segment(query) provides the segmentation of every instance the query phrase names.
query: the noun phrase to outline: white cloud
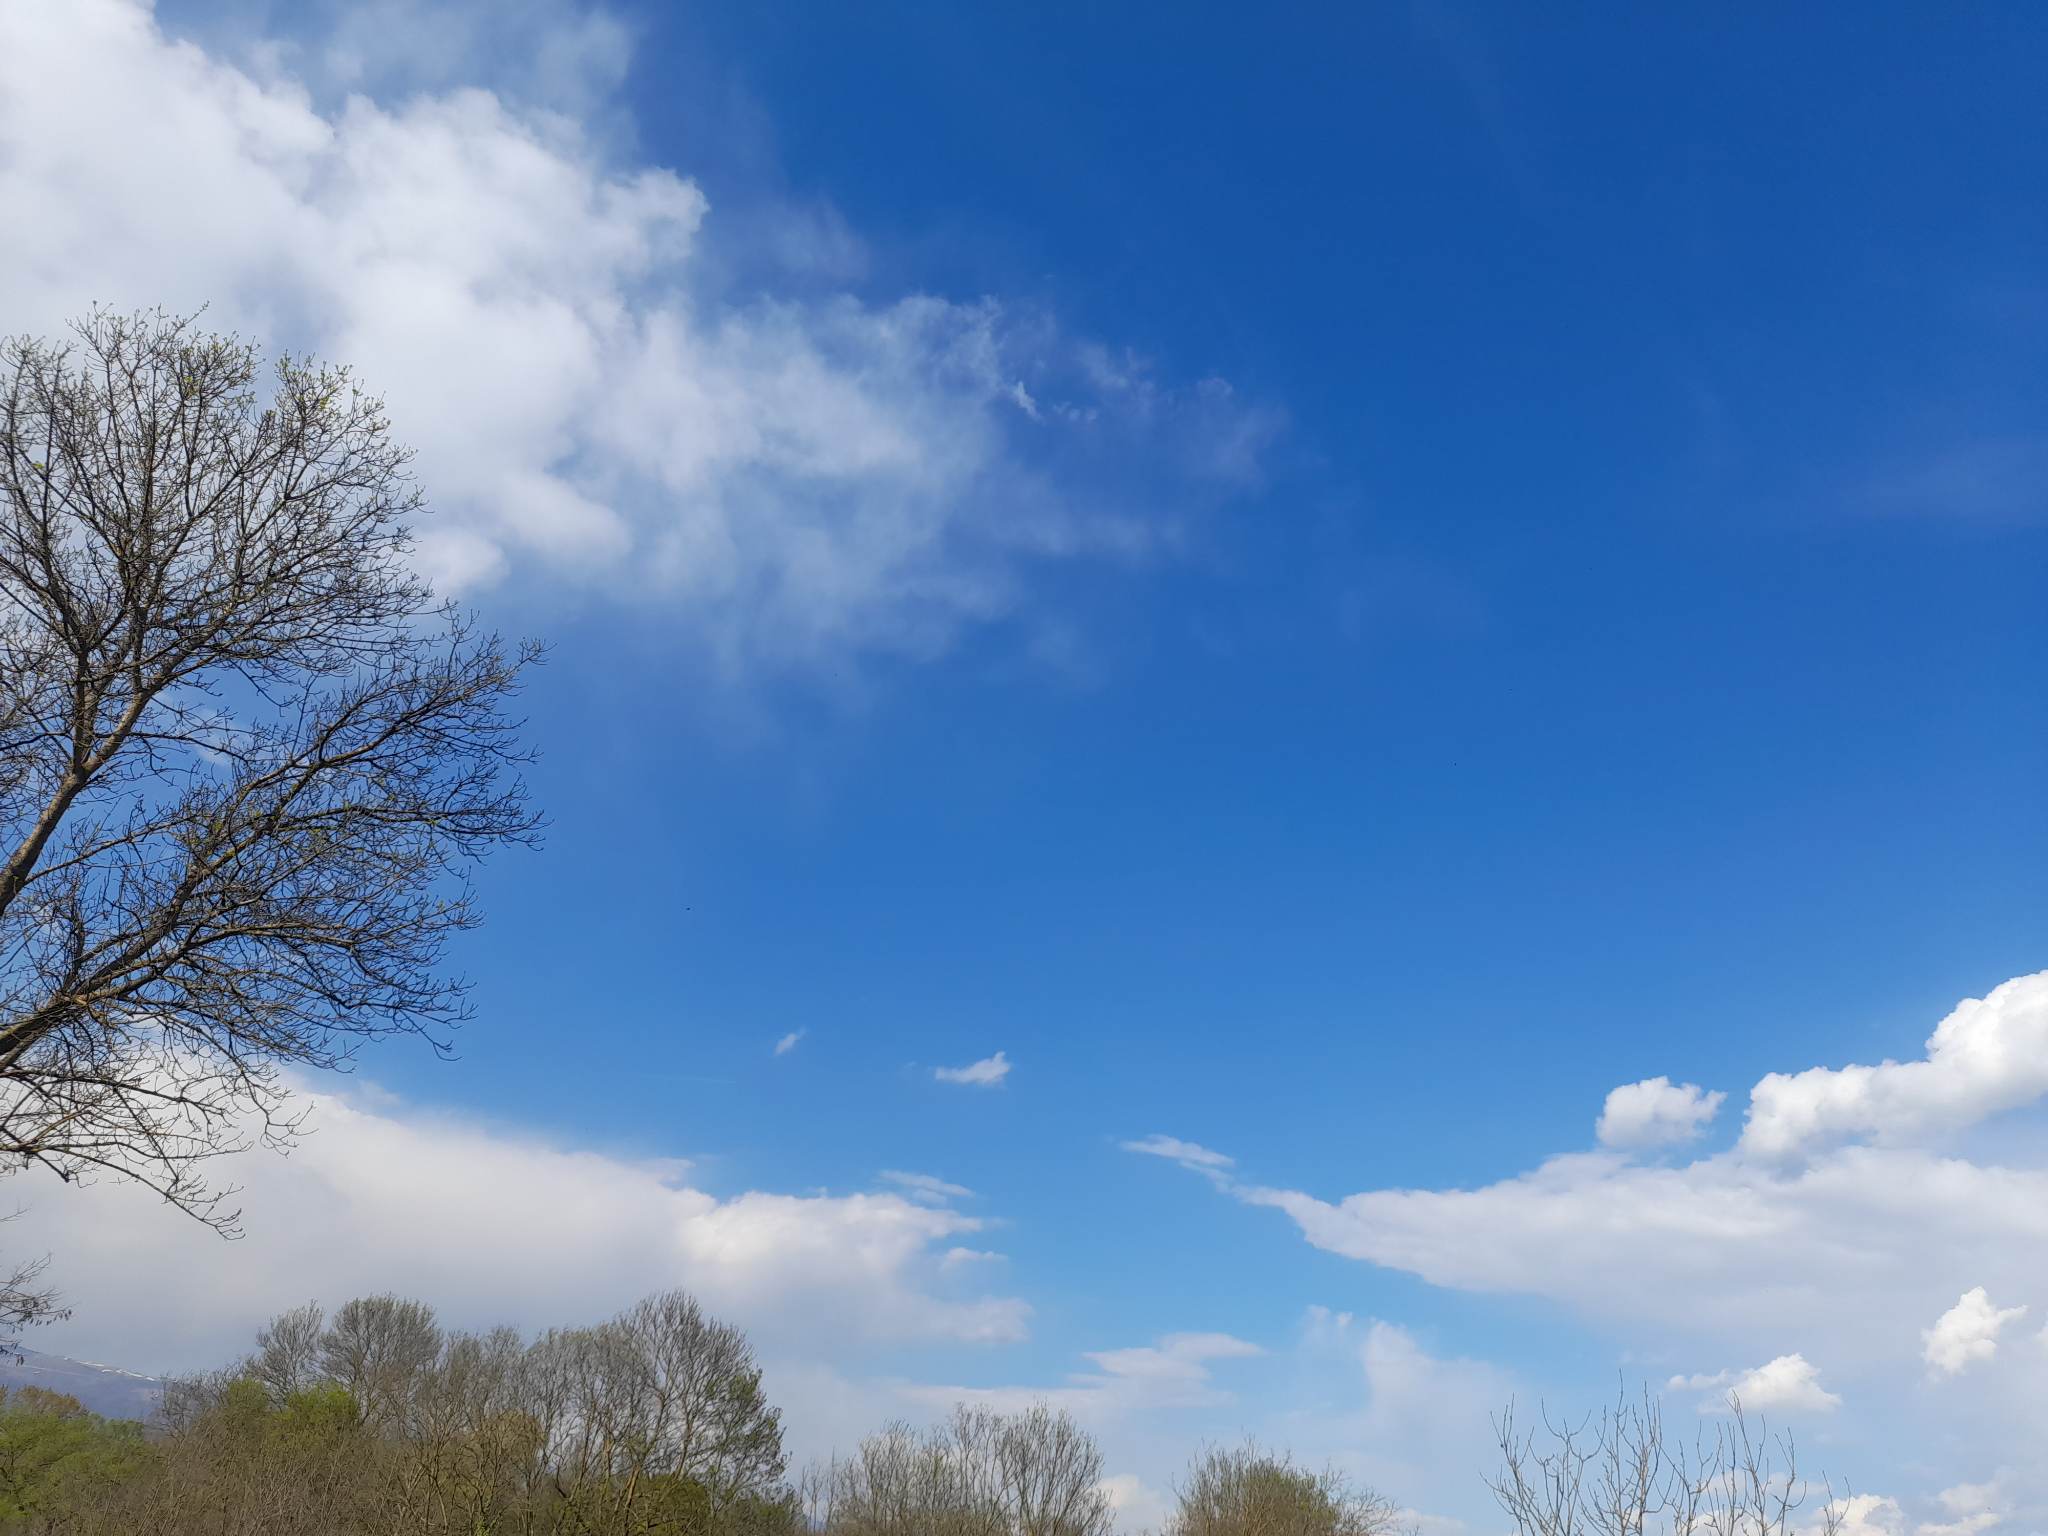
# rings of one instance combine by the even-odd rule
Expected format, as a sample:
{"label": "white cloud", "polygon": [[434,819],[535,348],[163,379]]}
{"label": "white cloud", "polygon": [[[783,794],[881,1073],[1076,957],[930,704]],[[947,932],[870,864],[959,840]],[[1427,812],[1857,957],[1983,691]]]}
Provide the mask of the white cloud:
{"label": "white cloud", "polygon": [[[1905,1536],[1906,1524],[1904,1512],[1896,1499],[1872,1494],[1845,1495],[1832,1503],[1838,1521],[1833,1536]],[[1820,1536],[1822,1526],[1817,1522],[1801,1536]]]}
{"label": "white cloud", "polygon": [[429,1300],[460,1324],[538,1326],[592,1319],[654,1289],[681,1285],[753,1332],[767,1354],[846,1355],[906,1342],[1001,1343],[1023,1338],[1030,1309],[1021,1299],[988,1292],[944,1256],[986,1221],[894,1193],[790,1195],[757,1190],[719,1196],[686,1183],[687,1167],[556,1145],[462,1120],[302,1084],[300,1103],[312,1109],[311,1132],[289,1157],[251,1152],[235,1162],[249,1238],[229,1245],[132,1185],[74,1190],[16,1180],[31,1210],[9,1233],[10,1244],[56,1255],[51,1275],[77,1313],[46,1333],[49,1349],[148,1370],[216,1365],[246,1346],[253,1328],[271,1313],[315,1296],[331,1302],[388,1288]]}
{"label": "white cloud", "polygon": [[1595,1131],[1601,1144],[1620,1149],[1655,1147],[1691,1141],[1698,1137],[1715,1116],[1726,1095],[1718,1091],[1708,1092],[1693,1084],[1673,1085],[1668,1077],[1660,1076],[1613,1089],[1608,1095]]}
{"label": "white cloud", "polygon": [[[1304,1311],[1297,1379],[1290,1389],[1288,1408],[1260,1428],[1260,1437],[1290,1448],[1306,1463],[1332,1465],[1364,1484],[1394,1497],[1451,1496],[1461,1503],[1494,1454],[1492,1419],[1517,1393],[1518,1383],[1510,1373],[1488,1361],[1434,1354],[1413,1330],[1384,1319],[1359,1317],[1322,1306],[1311,1306]],[[1420,1518],[1418,1528],[1443,1532],[1461,1523],[1439,1515]]]}
{"label": "white cloud", "polygon": [[942,1203],[952,1199],[969,1197],[974,1193],[970,1188],[928,1174],[898,1170],[884,1170],[880,1176],[883,1180],[897,1186],[922,1203]]}
{"label": "white cloud", "polygon": [[1109,1425],[1158,1410],[1212,1407],[1230,1403],[1233,1395],[1213,1380],[1212,1362],[1258,1357],[1265,1352],[1256,1344],[1219,1331],[1166,1334],[1151,1344],[1088,1352],[1082,1355],[1094,1368],[1070,1374],[1062,1383],[1049,1386],[1019,1385],[986,1386],[906,1385],[901,1389],[909,1400],[939,1411],[956,1402],[972,1402],[1008,1410],[1043,1401],[1070,1412],[1085,1425]]}
{"label": "white cloud", "polygon": [[[1841,1397],[1826,1470],[1862,1482],[1910,1463],[1919,1475],[1983,1474],[1971,1458],[2025,1465],[2048,1428],[2035,1351],[1996,1350],[1997,1330],[2013,1320],[1987,1299],[2032,1299],[2048,1266],[2048,1118],[2033,1112],[1962,1148],[1917,1144],[1981,1116],[2032,1102],[1983,1065],[1996,1060],[2011,1080],[2032,1082],[2030,1020],[2042,979],[2030,976],[1955,1010],[1929,1047],[1934,1077],[1890,1066],[1827,1076],[1876,1084],[1862,1101],[1825,1089],[1821,1115],[1787,1118],[1781,1084],[1803,1080],[1773,1075],[1759,1083],[1750,1126],[1775,1127],[1724,1151],[1661,1162],[1610,1149],[1549,1156],[1516,1176],[1462,1188],[1372,1188],[1337,1197],[1259,1184],[1219,1153],[1195,1161],[1173,1155],[1174,1139],[1132,1145],[1197,1171],[1236,1200],[1285,1212],[1312,1246],[1460,1291],[1540,1299],[1560,1306],[1591,1330],[1590,1350],[1613,1346],[1637,1362],[1711,1350],[1725,1358],[1771,1361],[1743,1393],[1748,1407],[1760,1386],[1819,1410],[1821,1397]],[[1921,1391],[1925,1373],[1975,1364],[1968,1393]],[[2024,1508],[2048,1513],[2048,1474],[2027,1474]],[[1972,1286],[1981,1295],[1922,1336],[1920,1330]],[[1877,1102],[1897,1110],[1897,1122],[1874,1122]],[[1825,1360],[1825,1386],[1799,1367]],[[1782,1354],[1785,1338],[1801,1340],[1800,1356]]]}
{"label": "white cloud", "polygon": [[991,1056],[960,1067],[938,1067],[934,1069],[934,1077],[941,1082],[985,1087],[998,1086],[1007,1078],[1012,1066],[1003,1050],[999,1050]]}
{"label": "white cloud", "polygon": [[1259,1186],[1208,1165],[1189,1165],[1244,1202],[1283,1210],[1314,1246],[1460,1290],[1542,1296],[1571,1306],[1605,1325],[1634,1324],[1672,1335],[1745,1343],[1772,1329],[1814,1340],[1835,1353],[1867,1355],[1893,1349],[1898,1319],[1924,1306],[1961,1269],[2022,1285],[2048,1261],[2048,1171],[1984,1167],[1908,1149],[1846,1147],[1794,1169],[1723,1154],[1673,1166],[1646,1165],[1614,1152],[1561,1154],[1518,1176],[1470,1189],[1379,1189],[1327,1201],[1305,1192]]}
{"label": "white cloud", "polygon": [[1922,1334],[1924,1358],[1931,1372],[1954,1376],[1973,1363],[1990,1360],[1997,1352],[1999,1335],[2007,1325],[2024,1316],[2028,1309],[2023,1305],[2000,1309],[1993,1305],[1983,1285],[1968,1290]]}
{"label": "white cloud", "polygon": [[1725,1371],[1713,1374],[1673,1377],[1666,1389],[1673,1391],[1701,1391],[1708,1394],[1700,1406],[1702,1412],[1728,1411],[1737,1404],[1746,1413],[1826,1413],[1841,1407],[1842,1398],[1822,1387],[1817,1368],[1799,1353],[1778,1356],[1765,1364],[1745,1371]]}
{"label": "white cloud", "polygon": [[2003,1523],[2010,1513],[2009,1504],[1998,1479],[1983,1483],[1954,1485],[1939,1492],[1936,1498],[1949,1517],[1945,1520],[1920,1522],[1915,1529],[1915,1536],[1976,1536]]}
{"label": "white cloud", "polygon": [[1981,999],[1965,999],[1933,1030],[1923,1060],[1769,1074],[1755,1086],[1742,1142],[1744,1150],[1759,1156],[1790,1158],[1839,1140],[1865,1136],[1882,1143],[1907,1144],[1968,1126],[1997,1113],[2031,1103],[2048,1093],[2048,971],[2009,980]]}
{"label": "white cloud", "polygon": [[794,1050],[807,1033],[806,1029],[801,1028],[785,1034],[776,1041],[772,1053],[779,1057],[787,1054]]}
{"label": "white cloud", "polygon": [[1235,1161],[1230,1157],[1195,1143],[1162,1134],[1154,1134],[1138,1140],[1128,1140],[1119,1144],[1122,1150],[1171,1160],[1193,1171],[1217,1174],[1232,1167]]}
{"label": "white cloud", "polygon": [[[1174,1155],[1175,1138],[1156,1138],[1131,1149],[1171,1158],[1205,1174],[1241,1201],[1283,1210],[1315,1246],[1455,1289],[1548,1297],[1607,1325],[1649,1326],[1667,1336],[1748,1344],[1789,1332],[1846,1361],[1895,1356],[1903,1319],[1924,1317],[1966,1279],[2005,1289],[2025,1289],[2048,1268],[2048,1168],[1978,1163],[1915,1146],[1853,1143],[1816,1148],[1805,1160],[1750,1156],[1747,1146],[1670,1165],[1647,1164],[1611,1150],[1556,1155],[1521,1175],[1466,1189],[1371,1189],[1332,1200],[1301,1191],[1258,1186],[1204,1147],[1196,1160]],[[1994,989],[1984,1007],[2008,1021],[2019,1016],[2042,977]],[[1943,1026],[1952,1051],[1964,1050],[1955,1021],[1983,1017],[1966,1004]],[[1757,1086],[1767,1100],[1781,1078],[1773,1075]]]}
{"label": "white cloud", "polygon": [[1105,1477],[1100,1485],[1108,1497],[1118,1528],[1126,1532],[1162,1531],[1174,1505],[1168,1492],[1148,1484],[1135,1474],[1123,1473]]}
{"label": "white cloud", "polygon": [[949,1269],[963,1265],[1006,1262],[1006,1256],[996,1251],[972,1249],[961,1245],[947,1250],[941,1259],[941,1267]]}
{"label": "white cloud", "polygon": [[[388,401],[436,510],[422,534],[421,560],[448,587],[545,580],[656,602],[727,668],[810,666],[870,651],[928,657],[964,627],[1016,612],[1034,569],[1053,558],[1143,559],[1176,543],[1191,513],[1247,482],[1278,421],[1208,383],[1182,388],[1099,378],[1093,347],[1000,302],[734,291],[713,258],[719,221],[696,184],[664,166],[619,164],[575,118],[453,80],[483,21],[441,27],[412,8],[363,26],[339,9],[329,48],[252,47],[261,69],[168,38],[140,0],[0,7],[0,205],[20,211],[0,248],[0,288],[10,327],[50,333],[93,300],[187,311],[211,301],[208,321],[350,362]],[[522,31],[561,46],[542,73],[615,79],[625,39],[602,24]],[[542,81],[529,96],[574,105],[576,91]],[[392,73],[400,54],[430,59],[412,79]],[[389,97],[331,91],[352,69],[361,87]],[[1023,380],[1040,418],[1018,409]]]}

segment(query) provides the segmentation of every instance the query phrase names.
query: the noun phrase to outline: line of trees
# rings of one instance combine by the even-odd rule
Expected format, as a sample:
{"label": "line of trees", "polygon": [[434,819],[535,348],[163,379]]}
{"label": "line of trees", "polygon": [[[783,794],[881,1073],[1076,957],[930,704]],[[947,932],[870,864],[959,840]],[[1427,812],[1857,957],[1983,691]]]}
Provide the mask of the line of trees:
{"label": "line of trees", "polygon": [[[159,1419],[151,1426],[99,1419],[63,1395],[27,1387],[0,1401],[0,1531],[48,1536],[348,1536],[401,1532],[448,1536],[1109,1536],[1115,1526],[1100,1447],[1069,1415],[1042,1404],[1011,1413],[965,1404],[933,1428],[891,1423],[846,1456],[791,1476],[779,1411],[764,1398],[760,1368],[743,1334],[670,1291],[592,1327],[550,1330],[529,1341],[512,1330],[445,1331],[426,1305],[385,1294],[351,1301],[330,1315],[311,1305],[279,1315],[258,1333],[254,1352],[230,1369],[168,1382]],[[1191,1470],[1166,1536],[1389,1536],[1397,1522],[1391,1502],[1249,1447],[1205,1451]]]}
{"label": "line of trees", "polygon": [[[0,1536],[710,1536],[1112,1536],[1116,1522],[1101,1448],[1071,1416],[1043,1403],[1008,1412],[966,1403],[932,1426],[890,1423],[845,1456],[791,1475],[779,1410],[768,1402],[749,1341],[681,1291],[652,1296],[597,1326],[549,1330],[530,1340],[507,1328],[478,1333],[442,1329],[429,1306],[386,1294],[356,1299],[329,1315],[313,1304],[280,1314],[258,1333],[254,1351],[229,1369],[169,1381],[155,1423],[98,1419],[69,1397],[31,1386],[0,1394]],[[1806,1519],[1794,1445],[1735,1411],[1686,1442],[1668,1432],[1652,1395],[1581,1420],[1496,1421],[1500,1463],[1488,1482],[1517,1536],[1840,1536],[1844,1505],[1832,1488]],[[1412,1521],[1386,1496],[1252,1444],[1205,1447],[1189,1466],[1158,1536],[1412,1536]]]}

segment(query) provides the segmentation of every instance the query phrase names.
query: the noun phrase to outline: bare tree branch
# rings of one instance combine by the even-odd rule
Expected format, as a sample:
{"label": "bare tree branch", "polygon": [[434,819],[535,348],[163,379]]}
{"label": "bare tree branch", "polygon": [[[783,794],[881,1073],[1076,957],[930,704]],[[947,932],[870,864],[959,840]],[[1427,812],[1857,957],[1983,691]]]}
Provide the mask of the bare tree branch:
{"label": "bare tree branch", "polygon": [[[284,356],[260,400],[256,349],[173,317],[92,312],[63,346],[19,338],[0,349],[0,1165],[42,1165],[69,1181],[104,1173],[141,1181],[194,1216],[232,1233],[237,1215],[201,1165],[247,1143],[240,1126],[273,1141],[294,1133],[281,1070],[343,1066],[365,1039],[418,1034],[441,1046],[466,1012],[465,983],[439,970],[447,936],[476,921],[469,872],[490,849],[537,835],[518,770],[528,757],[506,708],[537,648],[480,633],[407,568],[408,526],[423,505],[381,406],[342,370]],[[0,1291],[0,1323],[28,1320],[12,1291]]]}

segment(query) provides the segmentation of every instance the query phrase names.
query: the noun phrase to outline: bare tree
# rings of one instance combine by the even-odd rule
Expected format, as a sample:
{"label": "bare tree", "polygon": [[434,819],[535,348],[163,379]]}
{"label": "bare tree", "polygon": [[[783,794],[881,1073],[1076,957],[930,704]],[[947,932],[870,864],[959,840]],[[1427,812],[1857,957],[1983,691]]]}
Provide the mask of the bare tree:
{"label": "bare tree", "polygon": [[344,1389],[354,1401],[365,1425],[378,1432],[400,1428],[408,1422],[416,1399],[441,1356],[443,1338],[432,1308],[419,1302],[385,1294],[352,1300],[339,1308],[319,1340],[320,1360],[326,1379]]}
{"label": "bare tree", "polygon": [[274,1317],[257,1335],[257,1349],[247,1362],[247,1374],[265,1387],[274,1406],[283,1406],[293,1395],[311,1388],[323,1380],[323,1339],[326,1329],[324,1312],[318,1303],[310,1302]]}
{"label": "bare tree", "polygon": [[[1729,1416],[1702,1430],[1691,1447],[1668,1433],[1657,1401],[1646,1389],[1637,1401],[1621,1396],[1613,1406],[1576,1423],[1542,1419],[1542,1433],[1517,1428],[1512,1404],[1495,1424],[1502,1464],[1488,1485],[1522,1536],[1799,1536],[1793,1520],[1814,1490],[1799,1477],[1794,1440],[1750,1421],[1732,1397]],[[1823,1536],[1839,1536],[1843,1507],[1824,1480],[1812,1530]]]}
{"label": "bare tree", "polygon": [[1369,1489],[1357,1487],[1333,1469],[1315,1471],[1296,1465],[1291,1458],[1248,1443],[1232,1447],[1211,1447],[1198,1455],[1179,1491],[1166,1536],[1388,1536],[1400,1527],[1400,1514],[1393,1501]]}
{"label": "bare tree", "polygon": [[[363,1040],[410,1031],[440,1043],[465,1010],[463,984],[438,969],[446,937],[475,920],[467,873],[486,851],[537,832],[517,771],[525,756],[505,707],[535,649],[478,633],[407,568],[408,527],[423,505],[381,406],[342,370],[284,356],[261,398],[255,348],[172,317],[93,312],[62,346],[24,337],[0,346],[0,1165],[42,1164],[68,1181],[100,1171],[142,1181],[192,1214],[230,1230],[236,1217],[198,1167],[208,1156],[292,1129],[281,1068],[339,1066]],[[33,1295],[0,1296],[0,1322],[33,1316]]]}
{"label": "bare tree", "polygon": [[1113,1522],[1099,1446],[1066,1414],[1041,1403],[1008,1415],[986,1407],[959,1405],[950,1418],[924,1432],[899,1422],[864,1440],[855,1455],[814,1475],[805,1491],[812,1526],[832,1536],[1107,1536]]}

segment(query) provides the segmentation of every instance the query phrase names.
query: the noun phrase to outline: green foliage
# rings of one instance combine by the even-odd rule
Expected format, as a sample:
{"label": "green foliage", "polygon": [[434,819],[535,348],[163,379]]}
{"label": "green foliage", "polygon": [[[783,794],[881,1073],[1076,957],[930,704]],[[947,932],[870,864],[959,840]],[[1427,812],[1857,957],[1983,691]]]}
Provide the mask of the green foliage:
{"label": "green foliage", "polygon": [[87,1505],[140,1476],[150,1456],[139,1423],[107,1420],[86,1412],[76,1398],[30,1386],[9,1394],[0,1388],[0,1530],[28,1530],[44,1524],[51,1513]]}

